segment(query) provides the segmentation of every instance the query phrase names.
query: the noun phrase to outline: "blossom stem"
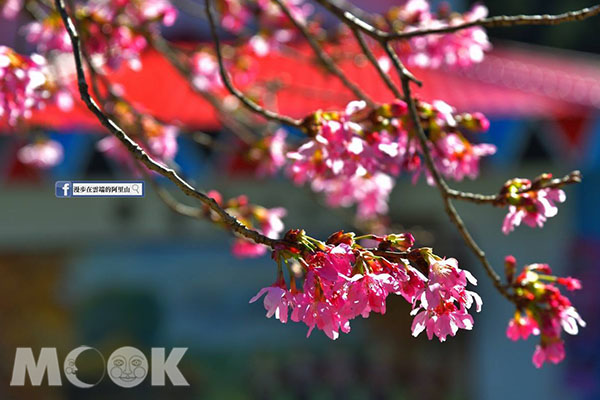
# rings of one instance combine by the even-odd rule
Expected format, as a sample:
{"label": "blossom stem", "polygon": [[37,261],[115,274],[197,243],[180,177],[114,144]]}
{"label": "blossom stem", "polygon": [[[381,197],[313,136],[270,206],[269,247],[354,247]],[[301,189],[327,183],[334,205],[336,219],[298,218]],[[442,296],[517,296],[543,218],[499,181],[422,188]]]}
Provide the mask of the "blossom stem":
{"label": "blossom stem", "polygon": [[[484,252],[475,241],[468,230],[454,206],[448,193],[450,189],[448,185],[435,166],[428,146],[428,140],[420,121],[415,102],[412,96],[410,85],[411,80],[410,75],[405,73],[406,69],[398,58],[394,64],[401,79],[403,91],[407,102],[409,113],[419,140],[428,170],[433,178],[440,193],[447,213],[450,219],[458,229],[466,244],[477,257],[496,288],[502,295],[513,302],[513,296],[507,290],[502,283],[501,279],[488,261]],[[391,50],[387,41],[384,45],[388,52]]]}

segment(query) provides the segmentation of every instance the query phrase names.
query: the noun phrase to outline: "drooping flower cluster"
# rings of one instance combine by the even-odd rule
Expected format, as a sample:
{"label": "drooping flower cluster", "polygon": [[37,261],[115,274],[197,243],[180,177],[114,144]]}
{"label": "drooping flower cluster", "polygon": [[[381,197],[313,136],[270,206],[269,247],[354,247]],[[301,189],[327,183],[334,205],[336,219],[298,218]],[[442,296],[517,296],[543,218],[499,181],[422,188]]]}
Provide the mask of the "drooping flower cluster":
{"label": "drooping flower cluster", "polygon": [[48,79],[46,73],[46,61],[42,56],[35,54],[28,56],[20,55],[13,50],[5,46],[0,46],[0,119],[6,119],[9,125],[15,125],[18,119],[23,118],[28,118],[33,110],[43,106],[45,101],[49,98],[51,94],[47,87]]}
{"label": "drooping flower cluster", "polygon": [[[489,50],[491,47],[484,29],[477,26],[451,33],[419,36],[398,43],[397,48],[398,53],[411,65],[429,68],[439,68],[440,66],[465,67],[483,60],[485,51]],[[444,28],[478,20],[486,17],[488,12],[485,6],[478,4],[468,11],[462,14],[451,12],[447,6],[441,6],[436,14],[431,11],[429,2],[425,0],[407,0],[402,5],[392,8],[387,14],[387,18],[393,30],[406,33],[418,30]]]}
{"label": "drooping flower cluster", "polygon": [[500,193],[506,200],[509,205],[509,210],[503,222],[502,230],[504,234],[508,234],[523,222],[531,227],[542,227],[548,218],[555,216],[558,212],[558,208],[554,202],[564,202],[567,196],[563,190],[555,188],[544,187],[552,178],[552,174],[543,174],[532,181],[527,179],[517,178],[507,181]]}
{"label": "drooping flower cluster", "polygon": [[516,264],[515,257],[507,256],[505,260],[506,275],[509,285],[513,288],[517,309],[514,317],[509,323],[506,334],[511,340],[526,339],[531,335],[541,335],[540,342],[536,347],[532,360],[534,365],[539,368],[546,362],[558,363],[565,358],[564,342],[561,338],[561,330],[575,336],[578,332],[578,326],[585,327],[585,323],[567,297],[562,295],[557,284],[563,286],[570,291],[580,289],[582,284],[579,280],[569,277],[564,278],[553,276],[550,267],[546,264],[534,264],[526,265],[518,276],[515,276]]}
{"label": "drooping flower cluster", "polygon": [[[394,185],[394,178],[402,172],[412,173],[415,181],[424,169],[420,143],[403,101],[397,100],[393,103],[384,105],[372,110],[367,109],[362,101],[351,102],[343,112],[317,112],[304,122],[310,139],[294,151],[288,153],[290,164],[288,171],[295,183],[300,184],[310,181],[313,190],[325,193],[327,201],[331,206],[348,206],[358,203],[358,216],[364,219],[387,213],[387,199]],[[429,137],[429,146],[437,167],[443,175],[460,181],[465,177],[474,178],[478,175],[480,158],[495,153],[495,146],[488,144],[472,144],[462,133],[466,131],[475,132],[485,131],[490,124],[481,113],[460,114],[441,100],[432,103],[418,102],[418,114]]]}
{"label": "drooping flower cluster", "polygon": [[[123,101],[116,101],[108,111],[119,123],[148,154],[158,161],[167,164],[174,159],[178,149],[177,140],[178,130],[175,126],[163,124],[148,114],[139,114],[130,104]],[[97,145],[98,149],[135,173],[139,172],[137,168],[139,165],[124,145],[114,136],[110,135],[100,140]]]}
{"label": "drooping flower cluster", "polygon": [[[433,254],[430,248],[413,248],[414,240],[411,234],[389,235],[382,237],[368,234],[368,238],[379,242],[376,249],[367,249],[358,244],[353,233],[336,232],[325,243],[309,237],[303,231],[293,230],[286,234],[280,246],[272,254],[278,265],[278,277],[272,286],[261,289],[249,302],[255,302],[265,293],[264,304],[268,317],[274,316],[285,324],[289,317],[292,321],[305,323],[309,327],[308,336],[316,326],[332,339],[339,337],[339,332],[349,333],[351,320],[359,316],[367,318],[371,312],[385,314],[387,295],[394,294],[402,296],[412,305],[414,318],[412,329],[414,337],[425,329],[430,340],[435,335],[443,342],[449,336],[454,336],[459,329],[472,330],[473,320],[467,311],[475,303],[478,312],[481,306],[481,300],[477,294],[465,289],[468,281],[475,285],[475,279],[466,271],[459,269],[455,259],[443,259]],[[289,288],[286,283],[283,270],[283,264],[288,266]]]}
{"label": "drooping flower cluster", "polygon": [[[286,214],[285,208],[273,208],[269,209],[258,205],[249,203],[248,198],[244,195],[242,195],[224,202],[222,195],[218,192],[213,190],[206,194],[213,199],[230,214],[237,218],[239,222],[251,229],[254,229],[266,236],[273,239],[277,239],[284,228],[282,219]],[[241,258],[250,257],[258,257],[267,253],[268,248],[262,244],[258,244],[243,238],[236,238],[232,246],[232,253],[236,256]],[[217,223],[221,222],[220,217],[207,207],[204,207],[205,215]]]}

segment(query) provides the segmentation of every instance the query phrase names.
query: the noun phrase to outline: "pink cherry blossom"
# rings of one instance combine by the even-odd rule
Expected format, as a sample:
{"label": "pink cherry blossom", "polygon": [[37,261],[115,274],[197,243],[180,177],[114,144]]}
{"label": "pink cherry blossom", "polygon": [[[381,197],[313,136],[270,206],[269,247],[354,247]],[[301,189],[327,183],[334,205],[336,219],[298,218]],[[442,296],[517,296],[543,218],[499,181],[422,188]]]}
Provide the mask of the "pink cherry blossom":
{"label": "pink cherry blossom", "polygon": [[18,14],[21,10],[23,6],[23,0],[5,0],[3,5],[0,6],[0,14],[3,18],[8,19],[14,19]]}
{"label": "pink cherry blossom", "polygon": [[523,222],[532,227],[542,227],[548,218],[555,216],[558,212],[558,208],[554,202],[565,202],[566,196],[562,189],[544,188],[538,190],[526,192],[520,195],[518,199],[518,205],[509,205],[509,211],[504,220],[502,230],[504,234],[508,234]]}
{"label": "pink cherry blossom", "polygon": [[[564,344],[561,338],[562,330],[571,335],[577,335],[580,327],[585,327],[586,323],[571,304],[570,300],[561,294],[560,290],[554,283],[570,285],[576,285],[573,278],[562,278],[553,276],[550,267],[545,264],[531,264],[525,266],[522,272],[513,280],[512,285],[515,290],[515,301],[524,312],[517,311],[514,318],[509,323],[507,335],[511,340],[526,339],[530,334],[541,335],[540,343],[536,348],[532,360],[535,366],[539,368],[546,362],[558,363],[565,357]],[[513,274],[514,270],[510,267],[509,274]]]}
{"label": "pink cherry blossom", "polygon": [[554,340],[547,344],[537,345],[534,353],[532,359],[533,364],[538,368],[541,368],[545,362],[551,362],[557,364],[563,360],[565,356],[564,341],[560,340]]}
{"label": "pink cherry blossom", "polygon": [[265,294],[266,294],[263,302],[264,306],[267,311],[266,317],[270,318],[274,315],[276,319],[280,320],[282,323],[286,323],[288,319],[288,315],[291,298],[291,295],[288,290],[284,287],[283,283],[275,283],[274,285],[263,288],[250,300],[250,304],[256,301]]}
{"label": "pink cherry blossom", "polygon": [[[438,68],[442,66],[459,67],[465,67],[483,60],[484,52],[490,49],[491,47],[484,29],[478,26],[461,30],[457,32],[414,37],[408,40],[408,48],[399,43],[400,55],[407,59],[408,65],[430,68]],[[429,3],[423,0],[409,0],[401,6],[393,9],[393,13],[404,25],[403,31],[408,32],[425,29],[437,29],[477,20],[486,17],[488,12],[487,8],[481,5],[476,5],[469,11],[463,14],[446,12],[435,15],[430,10]]]}
{"label": "pink cherry blossom", "polygon": [[73,51],[70,39],[66,30],[58,14],[53,14],[43,21],[35,21],[28,24],[24,27],[25,37],[28,42],[36,44],[38,51],[43,52],[54,50],[65,52]]}
{"label": "pink cherry blossom", "polygon": [[17,156],[22,163],[31,165],[35,167],[44,169],[52,167],[60,163],[63,159],[63,148],[61,144],[52,140],[42,140],[23,147],[18,151]]}
{"label": "pink cherry blossom", "polygon": [[193,84],[198,90],[207,91],[222,87],[222,83],[216,58],[212,54],[202,51],[194,54],[191,59],[192,65],[192,80]]}
{"label": "pink cherry blossom", "polygon": [[430,260],[428,281],[423,292],[417,300],[421,303],[410,313],[415,316],[412,326],[413,336],[417,336],[425,330],[430,341],[436,335],[441,342],[445,341],[448,335],[454,336],[459,329],[471,330],[473,326],[473,317],[466,311],[475,303],[476,311],[480,311],[482,302],[480,297],[474,292],[465,289],[468,281],[475,286],[476,280],[469,272],[459,268],[456,259],[440,259],[436,257],[430,256]]}
{"label": "pink cherry blossom", "polygon": [[9,125],[15,125],[18,119],[30,117],[34,109],[44,106],[44,101],[50,97],[50,93],[45,86],[48,82],[46,67],[46,61],[42,56],[34,54],[29,57],[18,54],[11,49],[5,46],[0,46],[0,118],[6,118]]}
{"label": "pink cherry blossom", "polygon": [[581,281],[577,279],[570,277],[564,277],[566,278],[559,277],[557,280],[558,283],[565,286],[567,290],[572,291],[581,289],[582,287]]}
{"label": "pink cherry blossom", "polygon": [[[414,183],[425,168],[421,160],[421,147],[407,115],[407,106],[403,101],[398,100],[374,110],[368,110],[364,101],[351,101],[343,112],[336,113],[318,112],[314,115],[316,129],[309,139],[293,151],[286,153],[289,160],[288,173],[297,185],[310,181],[313,191],[324,193],[327,203],[333,207],[346,207],[357,205],[358,219],[367,220],[387,213],[389,196],[395,184],[394,178],[404,171],[412,174]],[[438,169],[444,175],[459,180],[465,177],[474,178],[478,175],[480,159],[495,152],[494,145],[470,143],[460,131],[481,132],[490,125],[482,114],[460,114],[452,107],[441,101],[435,101],[431,104],[419,102],[419,110],[431,132],[430,149]],[[379,126],[372,123],[373,113],[378,114],[386,123]],[[428,181],[433,181],[427,171]]]}
{"label": "pink cherry blossom", "polygon": [[510,320],[506,333],[507,337],[514,341],[521,339],[526,340],[531,334],[535,335],[539,335],[540,331],[537,323],[535,319],[526,315],[522,315],[517,312],[514,318]]}
{"label": "pink cherry blossom", "polygon": [[278,129],[273,135],[267,136],[250,147],[247,153],[247,157],[256,167],[256,173],[259,177],[272,176],[286,163],[286,131],[283,129]]}

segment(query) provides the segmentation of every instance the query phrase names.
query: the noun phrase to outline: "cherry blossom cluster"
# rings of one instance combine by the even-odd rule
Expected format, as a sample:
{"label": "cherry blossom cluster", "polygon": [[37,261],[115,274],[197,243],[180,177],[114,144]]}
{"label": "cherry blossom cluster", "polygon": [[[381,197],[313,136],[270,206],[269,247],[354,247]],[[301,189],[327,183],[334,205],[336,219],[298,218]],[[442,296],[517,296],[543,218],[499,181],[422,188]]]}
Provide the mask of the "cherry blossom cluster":
{"label": "cherry blossom cluster", "polygon": [[219,70],[218,62],[215,55],[208,51],[204,50],[193,53],[190,59],[192,79],[192,83],[199,91],[212,91],[220,88],[223,86]]}
{"label": "cherry blossom cluster", "polygon": [[20,118],[28,118],[34,109],[42,107],[51,94],[49,87],[49,80],[47,76],[46,61],[42,56],[35,54],[29,56],[21,55],[6,46],[0,46],[0,119],[6,119],[9,125],[15,125]]}
{"label": "cherry blossom cluster", "polygon": [[[472,330],[473,320],[468,311],[474,303],[477,311],[481,309],[482,301],[476,293],[466,289],[467,283],[476,284],[475,278],[467,271],[459,268],[455,259],[444,259],[434,255],[431,248],[413,248],[414,240],[411,234],[393,234],[385,236],[368,235],[363,237],[355,237],[353,233],[336,232],[323,242],[307,236],[303,230],[289,230],[272,254],[278,265],[278,274],[274,285],[263,288],[249,302],[254,302],[264,295],[264,305],[269,318],[273,316],[285,324],[290,319],[295,322],[302,322],[308,326],[308,336],[316,326],[334,341],[342,333],[350,332],[350,320],[360,316],[367,318],[371,312],[385,314],[387,295],[392,294],[400,295],[412,305],[413,324],[412,332],[415,337],[425,330],[430,341],[435,335],[441,341],[456,334],[459,329]],[[377,243],[377,248],[366,248],[357,243],[360,238],[367,238]],[[284,263],[288,268],[288,285],[283,269]]]}
{"label": "cherry blossom cluster", "polygon": [[[247,44],[256,56],[266,56],[272,49],[277,49],[280,44],[289,42],[294,38],[295,32],[292,24],[276,2],[269,0],[218,0],[217,6],[221,16],[221,26],[233,33],[240,34],[244,31],[251,31],[252,35]],[[295,19],[304,24],[313,11],[313,7],[304,0],[283,0],[283,2]],[[257,32],[253,25],[255,21],[259,27]]]}
{"label": "cherry blossom cluster", "polygon": [[[253,229],[272,239],[277,239],[283,230],[284,226],[282,219],[286,214],[285,208],[273,208],[269,209],[261,206],[249,203],[247,196],[241,195],[224,202],[222,196],[219,192],[212,190],[206,194],[214,200],[231,215],[248,228]],[[236,238],[232,246],[232,253],[239,258],[258,257],[267,253],[268,248],[265,246],[240,237]],[[220,217],[206,206],[203,209],[206,216],[215,222],[220,223]]]}
{"label": "cherry blossom cluster", "polygon": [[[369,219],[388,211],[388,197],[394,185],[394,178],[404,171],[413,175],[414,183],[422,172],[429,175],[422,160],[422,152],[415,128],[408,114],[406,104],[399,99],[392,103],[383,105],[371,110],[361,101],[350,102],[343,112],[316,112],[305,120],[305,127],[310,138],[296,150],[288,152],[289,164],[288,172],[296,184],[311,182],[312,190],[325,193],[328,204],[332,206],[349,206],[358,203],[357,214],[360,219]],[[495,153],[496,147],[490,144],[473,144],[465,137],[464,132],[482,132],[488,129],[490,123],[481,113],[457,113],[455,109],[441,101],[435,101],[431,104],[419,101],[418,112],[421,122],[429,137],[429,149],[439,171],[446,177],[461,180],[465,177],[474,178],[478,175],[480,158]]]}
{"label": "cherry blossom cluster", "polygon": [[[484,52],[490,49],[491,45],[484,29],[480,27],[473,27],[448,34],[435,34],[424,36],[418,36],[399,43],[396,47],[398,53],[407,60],[407,64],[421,67],[438,68],[442,66],[459,67],[465,67],[482,61],[484,57]],[[399,32],[410,32],[418,30],[443,28],[477,20],[486,17],[488,13],[487,8],[480,4],[475,5],[472,9],[462,14],[450,11],[446,4],[440,7],[437,14],[432,12],[429,2],[425,0],[407,0],[402,5],[392,8],[387,14],[387,19],[393,30]]]}
{"label": "cherry blossom cluster", "polygon": [[532,264],[524,266],[522,272],[515,277],[516,265],[515,257],[507,256],[505,262],[507,281],[514,291],[515,300],[517,307],[514,318],[510,320],[506,334],[511,340],[526,339],[531,335],[541,335],[540,342],[536,347],[532,360],[534,365],[539,368],[546,362],[558,363],[563,360],[565,356],[564,343],[560,336],[563,329],[567,334],[577,335],[579,326],[585,327],[585,323],[567,297],[563,295],[557,285],[561,285],[570,291],[581,289],[581,281],[570,277],[557,277],[552,274],[550,267],[546,264]]}
{"label": "cherry blossom cluster", "polygon": [[[125,61],[133,70],[141,67],[140,54],[147,46],[146,34],[157,33],[160,23],[166,26],[172,25],[175,21],[177,14],[176,10],[168,0],[94,0],[76,5],[77,20],[85,51],[92,59],[94,63],[116,69]],[[44,20],[32,22],[26,26],[26,38],[38,46],[38,50],[43,52],[54,50],[65,52],[71,51],[71,44],[59,14],[54,10],[50,10],[47,16]]]}
{"label": "cherry blossom cluster", "polygon": [[555,216],[558,212],[558,208],[555,203],[566,201],[566,195],[563,190],[556,188],[544,187],[552,178],[551,174],[546,173],[539,176],[533,182],[527,179],[518,178],[512,179],[506,182],[500,194],[509,206],[509,210],[503,222],[502,230],[504,234],[508,234],[523,222],[531,227],[542,227],[548,218]]}
{"label": "cherry blossom cluster", "polygon": [[287,134],[285,130],[280,128],[276,130],[273,134],[265,136],[259,140],[251,144],[248,148],[244,148],[241,155],[243,163],[248,165],[255,174],[259,177],[274,176],[286,162],[287,145],[286,140]]}
{"label": "cherry blossom cluster", "polygon": [[[175,126],[161,123],[150,115],[145,113],[141,114],[128,103],[118,100],[116,100],[107,111],[124,127],[138,144],[143,149],[155,159],[165,164],[167,164],[173,160],[177,152],[178,148],[177,140],[178,130]],[[97,148],[108,156],[135,173],[139,173],[137,168],[139,165],[128,150],[115,136],[109,135],[97,142]]]}
{"label": "cherry blossom cluster", "polygon": [[17,158],[23,163],[32,166],[36,168],[45,169],[52,167],[60,163],[64,157],[64,151],[62,146],[59,142],[46,138],[38,138],[32,142],[22,147],[17,153]]}
{"label": "cherry blossom cluster", "polygon": [[[189,63],[191,75],[191,82],[195,88],[203,92],[212,91],[217,91],[223,88],[223,84],[219,69],[218,60],[213,50],[208,48],[202,48],[192,54],[189,58]],[[223,58],[223,62],[226,70],[231,77],[235,85],[247,90],[248,86],[255,83],[258,71],[258,65],[253,57],[243,48],[226,46],[232,51],[227,51]]]}

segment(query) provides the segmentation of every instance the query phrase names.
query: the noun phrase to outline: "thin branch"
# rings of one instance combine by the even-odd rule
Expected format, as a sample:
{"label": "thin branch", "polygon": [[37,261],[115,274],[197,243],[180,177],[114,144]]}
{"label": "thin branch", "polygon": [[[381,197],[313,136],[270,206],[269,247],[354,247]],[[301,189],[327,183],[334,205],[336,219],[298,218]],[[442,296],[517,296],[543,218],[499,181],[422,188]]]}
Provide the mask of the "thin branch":
{"label": "thin branch", "polygon": [[217,114],[222,123],[233,132],[242,140],[246,143],[253,143],[256,139],[256,135],[247,127],[241,122],[232,117],[231,114],[224,109],[219,99],[209,92],[200,90],[192,83],[192,73],[188,66],[181,60],[173,47],[159,35],[151,35],[148,39],[154,48],[166,58],[169,62],[186,80],[193,91],[201,96],[217,111]]}
{"label": "thin branch", "polygon": [[441,195],[444,204],[445,210],[451,220],[457,228],[467,245],[479,260],[498,291],[505,297],[513,302],[513,297],[502,283],[501,279],[495,271],[486,257],[485,253],[474,240],[454,206],[449,195],[450,189],[448,185],[435,166],[428,146],[427,139],[419,118],[415,102],[412,96],[410,86],[410,77],[404,73],[404,69],[396,65],[397,70],[400,75],[403,89],[408,106],[409,113],[420,143],[427,167],[432,176]]}
{"label": "thin branch", "polygon": [[169,179],[187,195],[196,198],[211,209],[219,216],[229,229],[238,234],[257,243],[263,244],[273,248],[277,241],[267,237],[254,230],[249,229],[219,206],[216,201],[205,194],[197,190],[179,176],[173,169],[167,168],[154,160],[114,122],[104,114],[95,102],[90,96],[83,65],[80,47],[81,43],[75,26],[66,9],[64,0],[55,0],[56,7],[59,12],[72,44],[80,96],[90,111],[95,115],[99,122],[121,141],[132,155],[150,169]]}
{"label": "thin branch", "polygon": [[285,3],[281,0],[275,0],[275,1],[287,17],[302,34],[305,38],[322,64],[330,73],[334,75],[351,91],[360,99],[366,101],[371,108],[375,105],[372,99],[361,90],[357,85],[352,82],[336,64],[333,59],[329,56],[304,24],[295,17]]}
{"label": "thin branch", "polygon": [[205,10],[209,21],[212,38],[215,45],[220,74],[224,84],[230,93],[236,97],[248,108],[252,111],[261,115],[268,120],[276,121],[283,124],[296,127],[300,127],[303,121],[292,118],[266,109],[247,97],[233,85],[227,72],[224,64],[220,40],[217,33],[216,25],[212,9],[211,10],[210,0],[205,0]]}
{"label": "thin branch", "polygon": [[566,12],[561,14],[551,15],[546,14],[540,15],[496,16],[440,28],[425,29],[421,29],[408,32],[387,32],[379,29],[360,18],[350,11],[328,0],[315,0],[320,4],[346,23],[360,30],[379,41],[406,39],[413,37],[434,34],[450,33],[476,26],[480,26],[488,28],[505,27],[520,25],[555,25],[567,22],[583,20],[596,15],[600,14],[600,4],[574,11]]}
{"label": "thin branch", "polygon": [[358,29],[380,42],[388,37],[388,33],[377,28],[355,15],[355,13],[351,12],[332,1],[328,0],[317,0],[315,1],[328,10],[342,21],[346,23],[347,25]]}
{"label": "thin branch", "polygon": [[[398,56],[392,47],[391,42],[385,41],[381,43],[386,53],[391,60],[394,66],[400,75],[401,81],[405,77],[411,81],[415,83],[420,87],[422,86],[422,82],[415,77],[403,64]],[[408,95],[405,91],[405,96],[409,96]]]}
{"label": "thin branch", "polygon": [[377,71],[382,79],[393,94],[396,98],[400,99],[403,97],[398,87],[394,83],[390,77],[383,69],[379,63],[375,56],[369,47],[361,33],[358,29],[352,27],[351,29],[364,54],[373,66]]}
{"label": "thin branch", "polygon": [[527,15],[505,16],[496,16],[463,23],[440,28],[426,29],[421,29],[408,32],[404,32],[390,33],[387,35],[389,39],[405,39],[413,37],[434,34],[438,34],[451,33],[476,26],[488,28],[508,27],[522,25],[556,25],[568,22],[580,21],[596,15],[600,14],[600,4],[589,8],[585,8],[575,11],[571,11],[554,15]]}
{"label": "thin branch", "polygon": [[[476,193],[464,192],[449,188],[447,194],[450,198],[467,201],[479,204],[486,204],[484,203],[492,204],[496,206],[504,206],[507,202],[506,196],[501,194],[491,195],[485,195]],[[580,183],[582,178],[580,171],[576,170],[561,178],[556,178],[544,183],[538,187],[531,189],[523,189],[516,192],[515,194],[521,194],[533,190],[537,190],[547,188],[557,189],[569,184]]]}

